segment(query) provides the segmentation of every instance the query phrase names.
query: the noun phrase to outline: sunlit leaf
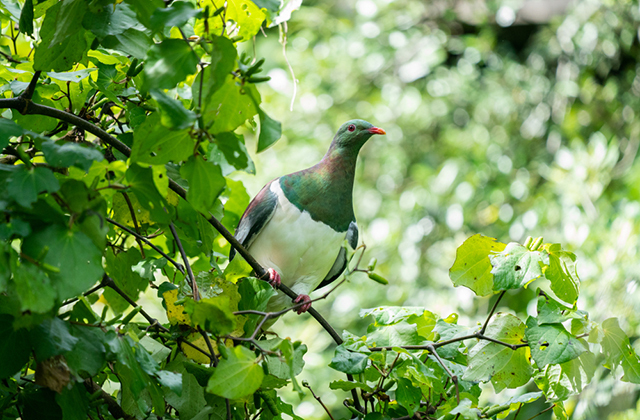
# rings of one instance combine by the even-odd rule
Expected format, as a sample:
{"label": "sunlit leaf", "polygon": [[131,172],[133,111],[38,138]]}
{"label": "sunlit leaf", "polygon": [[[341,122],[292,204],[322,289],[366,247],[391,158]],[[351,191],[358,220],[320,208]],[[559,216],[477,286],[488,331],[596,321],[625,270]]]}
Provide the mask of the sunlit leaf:
{"label": "sunlit leaf", "polygon": [[259,387],[264,377],[264,373],[262,367],[258,364],[254,353],[248,349],[242,346],[237,346],[228,350],[228,358],[222,359],[215,370],[208,383],[206,391],[225,398],[235,399],[253,394]]}
{"label": "sunlit leaf", "polygon": [[454,286],[466,286],[479,296],[485,296],[490,294],[494,291],[493,282],[492,266],[489,257],[492,253],[502,252],[506,245],[492,238],[478,234],[467,239],[456,251],[456,259],[449,272],[451,278]]}

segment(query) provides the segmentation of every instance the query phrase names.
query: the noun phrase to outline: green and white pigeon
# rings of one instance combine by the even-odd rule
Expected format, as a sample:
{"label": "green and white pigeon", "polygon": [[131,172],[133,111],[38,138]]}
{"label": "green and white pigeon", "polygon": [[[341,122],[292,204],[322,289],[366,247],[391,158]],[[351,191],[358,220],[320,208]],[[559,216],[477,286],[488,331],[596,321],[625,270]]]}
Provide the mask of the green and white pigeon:
{"label": "green and white pigeon", "polygon": [[[373,134],[386,134],[384,130],[365,121],[356,119],[344,123],[337,132],[327,152],[320,162],[310,168],[276,178],[263,187],[246,209],[238,225],[235,237],[269,273],[269,281],[275,288],[282,282],[299,295],[293,303],[304,303],[296,310],[299,314],[308,311],[311,306],[309,293],[317,288],[327,285],[339,277],[347,265],[346,252],[344,245],[345,238],[350,246],[355,249],[358,241],[358,232],[352,202],[352,193],[358,151]],[[268,303],[268,310],[273,311],[286,307],[286,295],[279,293]],[[231,248],[230,261],[235,255],[235,249]]]}

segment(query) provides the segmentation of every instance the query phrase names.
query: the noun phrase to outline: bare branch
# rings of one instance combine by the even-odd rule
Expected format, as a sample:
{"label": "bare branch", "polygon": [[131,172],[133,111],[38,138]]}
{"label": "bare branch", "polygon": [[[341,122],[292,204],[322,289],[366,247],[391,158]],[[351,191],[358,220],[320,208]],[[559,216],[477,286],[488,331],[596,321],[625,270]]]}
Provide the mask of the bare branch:
{"label": "bare branch", "polygon": [[322,401],[320,397],[315,394],[308,382],[304,381],[303,380],[302,384],[304,387],[309,389],[313,397],[318,401],[330,418],[331,420],[335,420],[334,418],[326,406]]}
{"label": "bare branch", "polygon": [[105,218],[108,222],[113,224],[121,229],[134,236],[138,239],[144,242],[170,262],[183,274],[185,274],[184,266],[183,266],[170,257],[163,251],[158,247],[149,241],[148,239],[141,235],[126,227],[110,218]]}
{"label": "bare branch", "polygon": [[458,379],[457,375],[454,375],[444,363],[442,359],[441,359],[433,345],[429,345],[428,349],[431,355],[433,355],[440,364],[451,379],[454,384],[456,393],[456,399],[458,404],[460,403],[459,388],[458,383]]}
{"label": "bare branch", "polygon": [[489,321],[493,315],[499,303],[507,291],[505,290],[501,292],[501,293],[498,297],[491,310],[482,327],[480,331],[480,334],[484,334],[488,325]]}
{"label": "bare branch", "polygon": [[185,251],[180,240],[174,225],[171,221],[169,225],[171,232],[175,239],[184,262],[187,270],[189,282],[193,293],[193,298],[196,302],[200,300],[200,295],[196,281]]}

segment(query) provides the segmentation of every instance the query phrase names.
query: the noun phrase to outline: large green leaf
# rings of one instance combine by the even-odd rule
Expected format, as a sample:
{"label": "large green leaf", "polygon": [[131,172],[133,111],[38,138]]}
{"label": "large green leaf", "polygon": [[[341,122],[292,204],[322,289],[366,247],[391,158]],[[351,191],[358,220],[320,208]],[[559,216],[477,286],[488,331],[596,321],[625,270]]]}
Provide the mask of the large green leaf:
{"label": "large green leaf", "polygon": [[129,166],[126,172],[125,177],[132,191],[135,195],[140,206],[149,211],[154,221],[162,223],[170,221],[170,213],[172,209],[164,197],[159,193],[154,180],[152,168],[144,168],[136,164]]}
{"label": "large green leaf", "polygon": [[[498,384],[502,388],[515,388],[524,384],[530,380],[533,370],[529,362],[529,347],[522,347],[516,350],[491,341],[482,340],[469,351],[468,360],[468,369],[461,379],[469,381],[481,381],[485,382],[491,379],[494,385]],[[485,333],[489,337],[513,345],[522,344],[524,340],[525,325],[518,318],[510,314],[498,313],[488,326]]]}
{"label": "large green leaf", "polygon": [[158,165],[168,163],[169,161],[178,162],[186,159],[193,154],[194,142],[191,138],[188,130],[184,129],[180,130],[169,130],[161,124],[162,116],[158,113],[153,113],[140,125],[134,130],[134,142],[130,158],[132,162],[142,163],[152,165]]}
{"label": "large green leaf", "polygon": [[0,118],[0,150],[5,148],[9,144],[9,140],[13,137],[17,137],[23,134],[25,130],[20,126],[15,123],[11,120],[4,118]]}
{"label": "large green leaf", "polygon": [[70,1],[60,2],[48,9],[39,34],[41,39],[35,50],[34,59],[34,69],[44,71],[53,70],[59,72],[71,70],[74,64],[84,56],[90,42],[94,36],[85,32],[79,22],[75,22],[67,27],[59,26],[59,22],[69,20],[64,14],[65,10],[72,10],[73,14],[81,18],[84,13],[83,8],[84,0],[72,0]]}
{"label": "large green leaf", "polygon": [[195,9],[191,3],[183,1],[176,1],[171,4],[171,6],[165,9],[159,8],[154,11],[150,18],[150,28],[155,32],[160,32],[165,26],[174,27],[181,27],[190,19],[199,15],[201,12]]}
{"label": "large green leaf", "polygon": [[226,185],[225,180],[222,174],[220,167],[210,162],[205,161],[201,156],[192,156],[180,169],[181,176],[189,182],[189,188],[187,194],[187,199],[196,210],[206,214],[213,209],[214,203]]}
{"label": "large green leaf", "polygon": [[[56,15],[55,31],[48,47],[54,47],[72,36],[82,29],[82,25],[77,24],[81,22],[87,9],[87,3],[83,0],[63,0],[61,3],[60,8]],[[47,39],[43,34],[43,40]],[[52,11],[50,8],[48,12]]]}
{"label": "large green leaf", "polygon": [[422,394],[421,390],[413,385],[409,379],[403,378],[399,378],[397,381],[396,397],[398,404],[405,408],[411,417],[420,407],[420,402],[422,398]]}
{"label": "large green leaf", "polygon": [[609,318],[602,323],[604,335],[602,342],[602,348],[610,368],[614,369],[618,364],[622,365],[624,374],[621,380],[638,384],[640,381],[640,359],[634,349],[630,344],[629,338],[619,326],[617,318]]}
{"label": "large green leaf", "polygon": [[155,88],[168,89],[174,88],[177,84],[185,80],[187,76],[195,73],[199,60],[186,41],[179,39],[166,39],[160,43],[153,45],[148,52],[145,67],[143,72],[144,76],[144,81],[142,87],[145,91]]}
{"label": "large green leaf", "polygon": [[208,98],[203,116],[206,124],[212,134],[233,131],[248,119],[254,116],[257,112],[255,105],[246,90],[256,89],[249,85],[241,86],[230,74],[223,85],[212,96]]}
{"label": "large green leaf", "polygon": [[543,273],[543,267],[549,264],[548,254],[544,251],[531,251],[525,247],[517,243],[509,243],[503,251],[489,256],[493,268],[491,272],[494,276],[493,290],[504,290],[521,288],[542,275]]}
{"label": "large green leaf", "polygon": [[18,169],[14,171],[7,181],[7,194],[19,204],[24,207],[30,208],[32,203],[36,201],[39,193],[44,192],[52,193],[58,191],[60,186],[58,181],[49,168],[37,167],[28,168],[24,165],[20,165]]}
{"label": "large green leaf", "polygon": [[180,101],[172,98],[159,89],[153,89],[149,92],[157,103],[160,110],[162,125],[171,129],[180,130],[190,127],[196,119],[196,116],[194,112],[186,109]]}
{"label": "large green leaf", "polygon": [[577,358],[561,364],[548,364],[542,371],[536,375],[535,380],[536,384],[544,393],[548,401],[552,402],[565,400],[570,396],[580,393],[583,389],[592,379],[597,365],[595,355],[587,350]]}
{"label": "large green leaf", "polygon": [[33,25],[34,12],[32,0],[26,0],[21,11],[19,23],[19,28],[20,32],[24,33],[29,36],[33,35],[34,26]]}
{"label": "large green leaf", "polygon": [[257,154],[272,146],[275,142],[281,138],[282,132],[281,123],[271,118],[260,108],[258,108],[259,119],[260,123],[260,130],[257,148]]}
{"label": "large green leaf", "polygon": [[3,338],[0,341],[0,357],[2,361],[0,364],[0,379],[4,379],[18,372],[29,359],[30,355],[29,336],[28,331],[24,329],[19,329],[15,330],[13,327],[13,317],[5,314],[0,314],[0,336]]}
{"label": "large green leaf", "polygon": [[[237,56],[237,51],[232,41],[224,37],[219,37],[215,35],[211,37],[211,63],[201,71],[197,76],[192,85],[192,96],[195,104],[199,104],[201,100],[203,104],[221,87],[234,68]],[[202,95],[199,94],[202,90]]]}
{"label": "large green leaf", "polygon": [[72,350],[78,341],[78,339],[70,334],[69,328],[69,324],[58,318],[51,318],[43,322],[34,329],[30,331],[30,341],[38,361],[42,361],[49,358]]}
{"label": "large green leaf", "polygon": [[[259,30],[262,23],[266,17],[265,13],[251,0],[229,0],[226,4],[226,12],[224,16],[227,21],[227,28],[233,28],[233,32],[228,35],[238,37],[240,42],[246,41],[252,38]],[[222,28],[222,24],[220,19],[210,19],[210,28],[218,30]],[[212,9],[216,9],[214,0],[206,0],[203,4],[209,4]]]}
{"label": "large green leaf", "polygon": [[[141,254],[137,248],[132,247],[125,252],[120,252],[116,254],[111,248],[106,252],[105,259],[106,263],[105,267],[107,272],[114,280],[117,286],[128,296],[135,301],[138,299],[139,293],[145,290],[149,284],[148,280],[141,278],[139,274],[131,269],[141,260]],[[104,295],[114,312],[122,312],[130,306],[121,296],[111,289],[106,289]]]}
{"label": "large green leaf", "polygon": [[362,373],[367,366],[368,360],[368,356],[364,354],[350,351],[341,345],[336,348],[336,352],[329,366],[339,371],[349,374],[357,374]]}
{"label": "large green leaf", "polygon": [[82,23],[85,28],[89,30],[99,38],[102,39],[108,36],[114,36],[122,34],[129,29],[144,30],[144,26],[137,20],[135,11],[126,3],[119,3],[115,5],[104,3],[106,4],[97,5],[91,8],[86,14]]}
{"label": "large green leaf", "polygon": [[541,368],[549,364],[559,364],[564,363],[576,358],[581,354],[587,350],[580,340],[574,337],[559,323],[539,325],[535,318],[529,317],[527,321],[527,327],[525,333],[526,339],[529,343],[532,355],[538,367]]}
{"label": "large green leaf", "polygon": [[100,280],[103,274],[102,261],[102,250],[98,249],[92,241],[83,232],[76,232],[59,225],[51,225],[44,230],[34,233],[25,239],[22,251],[35,260],[39,259],[43,262],[59,269],[59,272],[50,272],[49,276],[57,292],[58,299],[63,300],[78,295]]}
{"label": "large green leaf", "polygon": [[247,396],[253,394],[259,387],[264,377],[264,372],[253,352],[242,346],[238,346],[228,349],[228,358],[222,359],[215,370],[208,383],[206,391],[225,398],[235,399]]}
{"label": "large green leaf", "polygon": [[52,309],[56,300],[57,292],[51,280],[43,270],[29,262],[23,261],[20,266],[15,266],[13,279],[15,290],[20,302],[21,311],[31,311],[37,313],[45,313]]}
{"label": "large green leaf", "polygon": [[66,143],[59,141],[55,142],[51,141],[42,142],[42,149],[46,159],[49,164],[55,167],[68,167],[73,165],[86,171],[88,171],[94,161],[101,161],[105,158],[99,150],[89,147],[84,147],[76,143]]}
{"label": "large green leaf", "polygon": [[544,270],[544,275],[551,283],[551,288],[556,295],[562,300],[571,304],[575,303],[578,297],[580,288],[579,278],[576,271],[576,258],[575,254],[562,250],[560,244],[552,244],[545,248],[549,254],[549,266]]}
{"label": "large green leaf", "polygon": [[189,314],[193,324],[201,327],[217,336],[221,336],[226,335],[232,332],[235,326],[236,320],[232,310],[229,306],[229,302],[221,299],[211,298],[205,298],[198,301],[188,300],[185,304],[185,312]]}
{"label": "large green leaf", "polygon": [[485,296],[494,293],[492,267],[489,257],[492,253],[502,252],[506,245],[491,238],[480,234],[476,234],[467,239],[456,251],[456,258],[453,265],[449,270],[449,274],[454,286],[464,286],[470,288],[477,296]]}

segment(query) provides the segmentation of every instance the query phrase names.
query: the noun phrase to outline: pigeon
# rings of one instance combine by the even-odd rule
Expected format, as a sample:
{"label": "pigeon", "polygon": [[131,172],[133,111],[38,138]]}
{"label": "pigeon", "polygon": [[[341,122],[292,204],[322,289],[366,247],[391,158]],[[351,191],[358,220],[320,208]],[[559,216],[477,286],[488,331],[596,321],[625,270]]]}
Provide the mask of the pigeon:
{"label": "pigeon", "polygon": [[[277,288],[282,282],[299,295],[293,302],[300,305],[297,309],[298,315],[311,309],[310,292],[329,284],[338,278],[347,267],[347,254],[344,240],[354,250],[358,245],[358,231],[353,208],[352,195],[357,157],[360,149],[373,134],[384,135],[385,131],[363,120],[355,119],[343,124],[336,133],[327,152],[319,163],[309,168],[276,178],[265,185],[252,200],[243,214],[236,229],[235,237],[262,266],[266,268],[269,282]],[[280,292],[270,300],[267,307],[270,312],[286,308],[287,296]],[[236,251],[232,246],[229,257],[230,261],[234,258]]]}

